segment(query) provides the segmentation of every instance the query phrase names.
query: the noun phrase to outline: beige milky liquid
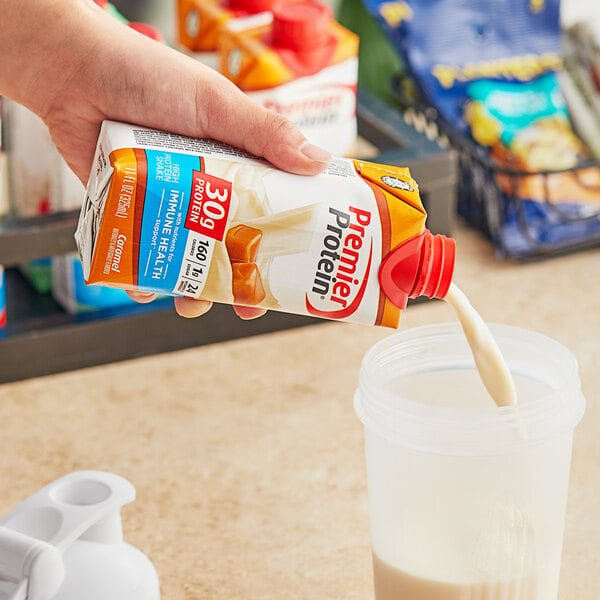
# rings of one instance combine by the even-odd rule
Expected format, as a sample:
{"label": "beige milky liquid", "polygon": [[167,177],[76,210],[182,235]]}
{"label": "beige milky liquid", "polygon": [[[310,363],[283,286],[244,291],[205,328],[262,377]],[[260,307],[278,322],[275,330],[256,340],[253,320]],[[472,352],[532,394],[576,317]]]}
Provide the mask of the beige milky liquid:
{"label": "beige milky liquid", "polygon": [[508,581],[501,581],[466,584],[427,580],[407,574],[391,566],[380,559],[377,555],[373,553],[373,563],[376,600],[538,600],[535,582],[532,578]]}
{"label": "beige milky liquid", "polygon": [[478,312],[474,309],[465,295],[456,284],[452,283],[445,299],[454,309],[460,321],[467,339],[472,351],[477,369],[482,381],[493,400],[499,406],[508,406],[516,404],[517,398],[514,381],[503,357],[489,329]]}

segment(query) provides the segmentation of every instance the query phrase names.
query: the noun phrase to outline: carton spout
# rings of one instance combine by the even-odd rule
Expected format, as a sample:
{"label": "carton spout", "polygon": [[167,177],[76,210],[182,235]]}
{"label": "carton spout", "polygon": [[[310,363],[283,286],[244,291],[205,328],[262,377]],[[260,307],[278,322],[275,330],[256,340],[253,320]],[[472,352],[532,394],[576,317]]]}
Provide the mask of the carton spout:
{"label": "carton spout", "polygon": [[406,308],[408,299],[413,299],[419,296],[442,299],[446,296],[452,280],[455,262],[455,240],[440,234],[435,235],[426,229],[422,232],[399,245],[390,252],[382,263],[379,272],[379,279],[382,289],[391,302],[401,309]]}

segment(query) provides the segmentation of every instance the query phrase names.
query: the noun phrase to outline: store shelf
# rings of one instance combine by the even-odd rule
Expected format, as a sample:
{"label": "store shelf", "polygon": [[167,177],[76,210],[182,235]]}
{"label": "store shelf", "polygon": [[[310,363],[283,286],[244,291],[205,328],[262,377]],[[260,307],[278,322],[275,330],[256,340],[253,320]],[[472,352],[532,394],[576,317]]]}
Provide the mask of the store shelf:
{"label": "store shelf", "polygon": [[9,323],[5,329],[0,331],[0,383],[164,352],[311,324],[318,320],[298,316],[272,312],[258,320],[243,321],[235,316],[231,307],[216,304],[208,317],[199,319],[183,319],[174,312],[172,299],[159,300],[151,304],[130,306],[108,310],[70,315],[66,313],[55,303],[50,295],[39,295],[34,293],[17,270],[7,270],[8,289]]}
{"label": "store shelf", "polygon": [[26,218],[20,218],[4,217],[0,222],[0,263],[6,267],[18,265],[35,259],[64,254],[76,250],[74,232],[79,211],[73,211]]}
{"label": "store shelf", "polygon": [[[259,319],[248,321],[239,320],[230,306],[214,306],[208,317],[190,320],[179,317],[173,309],[172,299],[165,299],[149,304],[71,315],[62,310],[49,295],[38,295],[16,269],[7,269],[8,321],[6,329],[0,331],[0,383],[201,345],[318,323],[318,319],[273,312]],[[429,214],[428,225],[434,232],[450,234],[455,199],[456,161],[452,152],[442,150],[434,143],[405,124],[399,113],[371,95],[359,90],[358,124],[360,137],[376,152],[362,157],[374,161],[408,166],[419,183],[422,196]],[[0,264],[10,267],[39,258],[75,251],[74,234],[78,213],[72,212],[25,219],[4,219],[0,226]]]}

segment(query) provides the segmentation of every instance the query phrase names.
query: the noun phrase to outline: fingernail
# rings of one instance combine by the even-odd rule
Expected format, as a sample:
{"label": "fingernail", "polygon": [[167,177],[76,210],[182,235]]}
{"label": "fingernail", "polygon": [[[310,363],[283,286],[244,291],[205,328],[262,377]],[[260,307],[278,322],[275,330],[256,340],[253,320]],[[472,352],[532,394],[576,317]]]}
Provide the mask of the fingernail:
{"label": "fingernail", "polygon": [[259,317],[265,314],[267,310],[257,307],[235,306],[234,305],[234,309],[238,317],[243,320],[251,320]]}
{"label": "fingernail", "polygon": [[320,147],[305,141],[300,147],[299,149],[302,154],[308,158],[317,162],[326,163],[330,162],[332,155],[327,151]]}
{"label": "fingernail", "polygon": [[175,297],[175,305],[177,313],[182,317],[187,318],[196,318],[208,312],[212,306],[212,302],[200,300],[196,300],[189,298]]}
{"label": "fingernail", "polygon": [[135,301],[139,303],[148,303],[154,300],[157,296],[157,294],[151,292],[131,291],[127,291],[127,294]]}

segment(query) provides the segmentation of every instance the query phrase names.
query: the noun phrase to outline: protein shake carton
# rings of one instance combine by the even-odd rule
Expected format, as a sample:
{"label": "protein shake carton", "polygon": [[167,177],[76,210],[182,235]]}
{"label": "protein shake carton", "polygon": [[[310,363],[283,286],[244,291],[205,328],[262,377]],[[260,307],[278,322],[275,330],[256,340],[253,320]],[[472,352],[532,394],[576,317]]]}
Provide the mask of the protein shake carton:
{"label": "protein shake carton", "polygon": [[324,173],[311,177],[289,174],[238,149],[206,139],[196,139],[107,120],[102,127],[76,235],[86,283],[178,295],[224,303],[253,306],[332,319],[395,327],[408,298],[420,295],[444,298],[450,285],[454,263],[454,240],[430,233],[424,226],[426,217],[417,188],[407,169],[373,164],[344,158],[335,159]]}
{"label": "protein shake carton", "polygon": [[18,216],[27,217],[46,213],[50,211],[49,198],[50,157],[55,150],[48,128],[40,118],[24,106],[5,98],[3,104],[8,176],[9,202],[11,212]]}
{"label": "protein shake carton", "polygon": [[221,29],[226,23],[237,21],[238,28],[269,24],[272,20],[271,9],[275,0],[178,0],[177,6],[178,12],[178,39],[182,49],[188,54],[216,70],[218,66],[218,41]]}
{"label": "protein shake carton", "polygon": [[283,0],[273,6],[273,19],[271,24],[238,30],[233,22],[222,29],[219,41],[219,70],[258,103],[287,117],[297,125],[311,142],[325,148],[335,155],[343,155],[349,152],[356,139],[356,92],[358,72],[358,36],[334,21],[330,6],[314,0],[297,1]]}
{"label": "protein shake carton", "polygon": [[24,217],[80,208],[84,197],[84,187],[70,169],[55,147],[46,124],[36,115],[24,106],[10,100],[5,100],[6,129],[10,207],[13,214]]}

